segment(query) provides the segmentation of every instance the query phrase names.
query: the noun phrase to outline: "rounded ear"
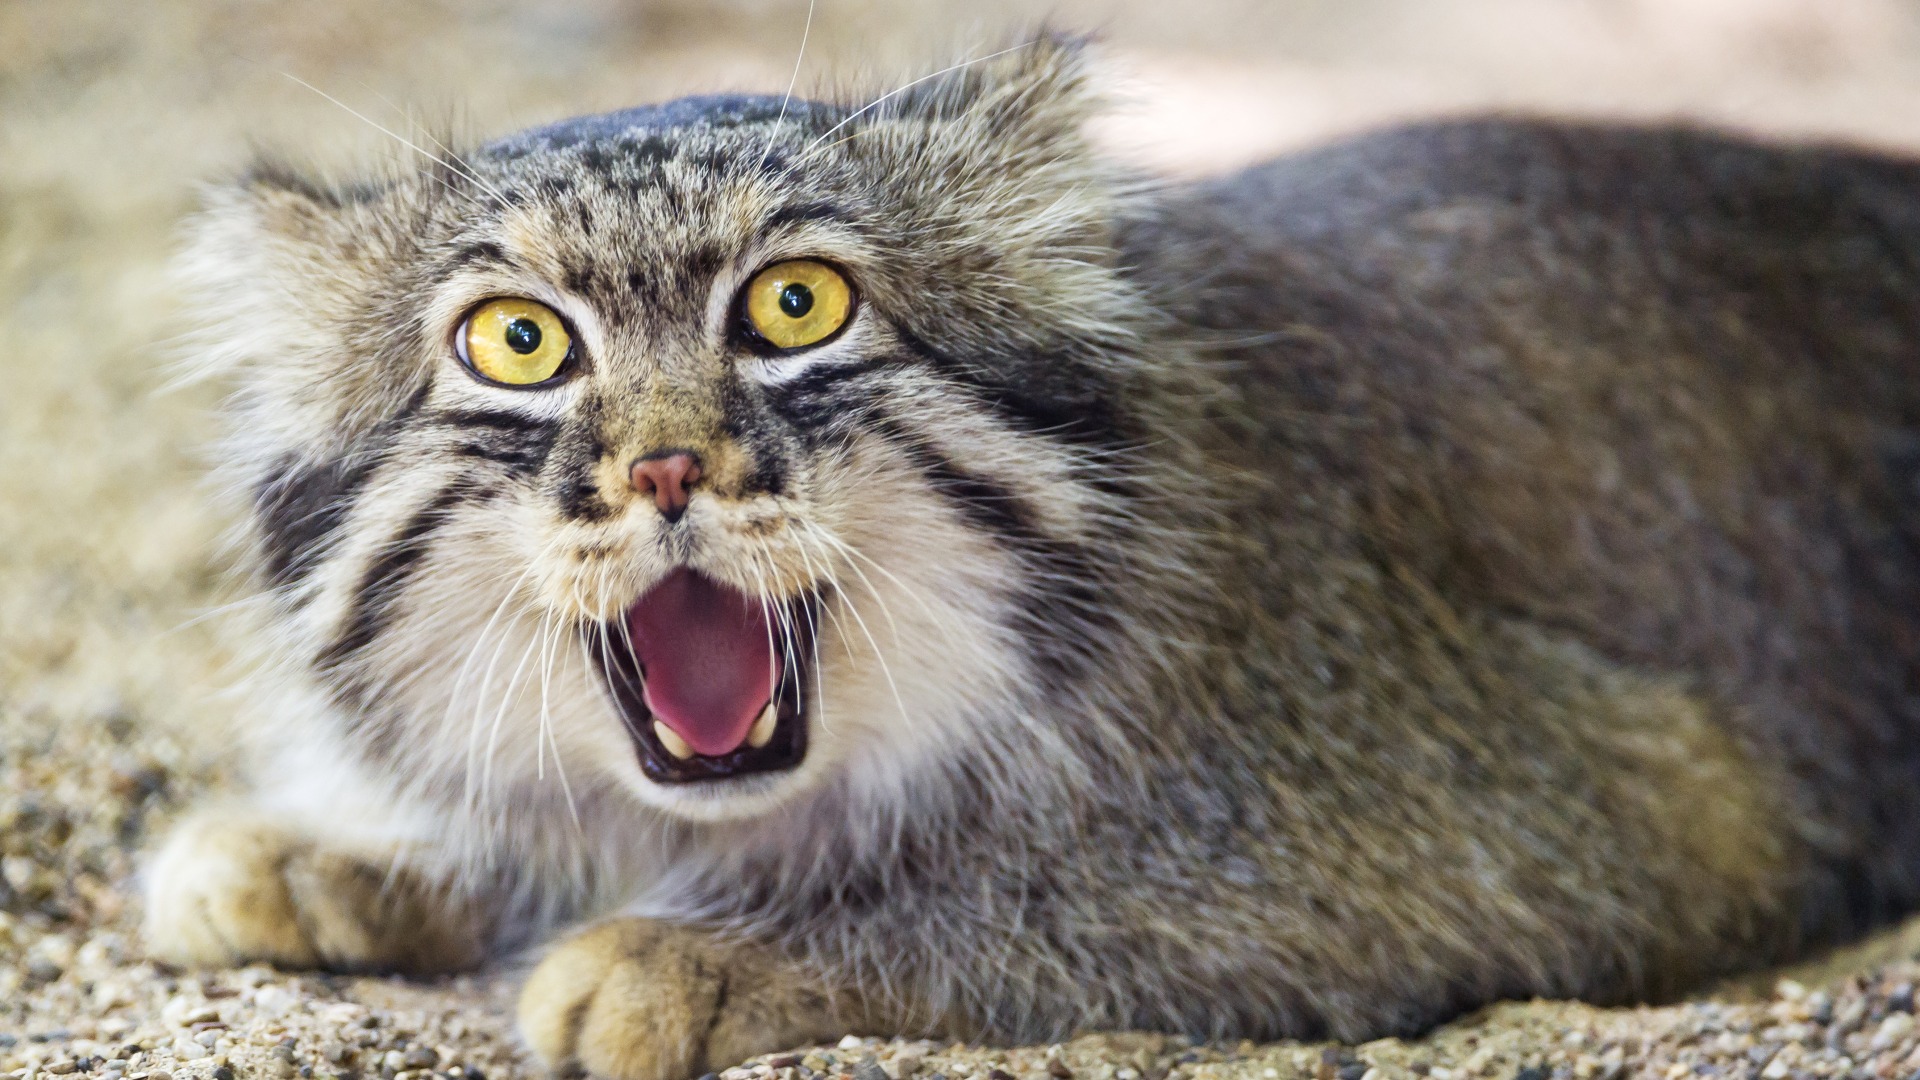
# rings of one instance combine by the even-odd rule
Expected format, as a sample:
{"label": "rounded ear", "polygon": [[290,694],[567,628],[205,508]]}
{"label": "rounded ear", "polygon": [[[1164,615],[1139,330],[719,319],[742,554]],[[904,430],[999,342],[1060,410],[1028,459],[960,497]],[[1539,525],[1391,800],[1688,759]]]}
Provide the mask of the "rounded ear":
{"label": "rounded ear", "polygon": [[376,422],[410,396],[419,381],[408,358],[419,351],[414,343],[390,331],[374,340],[368,327],[393,326],[392,313],[375,309],[415,250],[414,222],[419,201],[407,180],[356,188],[329,187],[276,162],[258,164],[234,182],[207,189],[201,210],[186,226],[185,243],[171,266],[194,331],[184,338],[179,362],[186,378],[229,378],[261,414],[255,419],[286,428],[285,436],[305,441],[324,433],[334,440],[352,440],[359,426]]}
{"label": "rounded ear", "polygon": [[1094,364],[1121,353],[1108,345],[1152,315],[1118,273],[1113,231],[1150,188],[1134,173],[1097,153],[1086,134],[1086,122],[1104,102],[1085,39],[1049,33],[932,76],[848,124],[859,131],[816,137],[837,140],[833,152],[857,163],[863,176],[883,178],[884,208],[868,226],[891,237],[866,288],[872,292],[924,282],[930,237],[942,237],[937,256],[955,275],[940,287],[893,297],[889,310],[919,339],[950,353],[985,356],[1019,350],[1071,351],[1097,340],[1105,344],[1083,350]]}
{"label": "rounded ear", "polygon": [[950,67],[901,91],[892,107],[879,110],[889,117],[965,124],[1011,157],[1038,150],[1058,154],[1066,146],[1080,146],[1082,124],[1105,103],[1090,74],[1092,38],[1044,29],[1029,39]]}

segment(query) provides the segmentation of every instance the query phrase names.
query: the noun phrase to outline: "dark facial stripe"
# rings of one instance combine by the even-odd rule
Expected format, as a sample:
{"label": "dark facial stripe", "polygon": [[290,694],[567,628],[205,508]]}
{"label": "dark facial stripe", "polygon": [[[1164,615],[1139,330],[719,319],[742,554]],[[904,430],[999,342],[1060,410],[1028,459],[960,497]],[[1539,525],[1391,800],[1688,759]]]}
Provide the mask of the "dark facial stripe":
{"label": "dark facial stripe", "polygon": [[762,224],[762,231],[769,231],[785,225],[824,220],[842,220],[846,215],[840,207],[830,203],[808,203],[784,206],[772,212]]}
{"label": "dark facial stripe", "polygon": [[375,427],[360,444],[337,457],[309,464],[296,454],[282,455],[254,490],[254,503],[264,568],[272,585],[285,586],[301,581],[324,557],[373,471],[406,422],[419,410],[427,391],[424,385],[391,417]]}
{"label": "dark facial stripe", "polygon": [[557,421],[525,416],[517,412],[492,410],[451,410],[427,414],[425,421],[440,426],[459,428],[479,428],[494,431],[518,433],[537,432],[550,432],[556,429]]}
{"label": "dark facial stripe", "polygon": [[604,499],[594,478],[594,469],[607,450],[598,433],[601,408],[590,400],[555,441],[552,453],[554,468],[550,474],[559,477],[551,492],[563,516],[573,521],[596,522],[610,519],[617,510]]}
{"label": "dark facial stripe", "polygon": [[975,475],[961,468],[925,440],[908,432],[898,421],[889,418],[877,421],[872,427],[875,432],[905,455],[919,473],[973,525],[1016,547],[1030,546],[1045,539],[1026,501],[998,482]]}
{"label": "dark facial stripe", "polygon": [[536,473],[543,467],[558,435],[559,423],[502,411],[452,411],[432,414],[425,419],[431,424],[464,432],[467,436],[455,451],[462,456],[490,461],[504,465],[518,473]]}
{"label": "dark facial stripe", "polygon": [[[1114,627],[1113,607],[1104,601],[1105,580],[1092,554],[1082,542],[1047,534],[1027,500],[997,481],[966,470],[892,418],[880,418],[872,430],[902,453],[935,491],[955,507],[968,522],[1017,556],[1027,570],[1021,591],[1034,598],[1025,611],[1024,623],[1033,661],[1048,673],[1048,685],[1064,687],[1086,670],[1097,647],[1085,635],[1088,630]],[[1058,619],[1060,613],[1070,613],[1071,619]]]}
{"label": "dark facial stripe", "polygon": [[363,487],[375,461],[369,456],[343,457],[303,466],[298,456],[290,454],[280,458],[266,480],[256,487],[254,501],[264,568],[271,584],[283,587],[301,581],[323,557],[350,510],[356,493]]}
{"label": "dark facial stripe", "polygon": [[1116,406],[1117,388],[1103,383],[1092,374],[1079,371],[1069,359],[1043,356],[1023,358],[1018,365],[1020,378],[998,378],[986,364],[956,362],[905,330],[900,331],[907,346],[945,377],[968,388],[981,403],[1015,430],[1065,443],[1115,449],[1130,445],[1137,440],[1125,430],[1124,418]]}
{"label": "dark facial stripe", "polygon": [[471,266],[498,267],[511,269],[518,267],[519,263],[499,245],[491,241],[482,241],[469,244],[453,252],[445,261],[442,268],[447,272]]}
{"label": "dark facial stripe", "polygon": [[478,491],[466,480],[456,481],[441,489],[427,504],[416,511],[393,537],[389,538],[365,569],[355,589],[340,634],[317,654],[314,666],[329,674],[370,645],[390,623],[396,602],[427,553],[434,533],[450,519],[449,510],[474,497]]}
{"label": "dark facial stripe", "polygon": [[871,402],[871,389],[860,384],[865,376],[892,365],[896,361],[885,357],[876,357],[850,363],[817,365],[778,385],[766,387],[764,392],[770,408],[791,426],[804,432],[844,421],[852,411],[865,409]]}

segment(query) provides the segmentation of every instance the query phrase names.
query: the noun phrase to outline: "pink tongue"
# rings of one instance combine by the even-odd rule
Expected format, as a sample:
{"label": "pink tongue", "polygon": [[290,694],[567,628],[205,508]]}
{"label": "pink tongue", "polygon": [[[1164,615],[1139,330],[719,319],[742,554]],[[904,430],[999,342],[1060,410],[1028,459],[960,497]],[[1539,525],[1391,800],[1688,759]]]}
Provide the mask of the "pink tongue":
{"label": "pink tongue", "polygon": [[634,650],[645,674],[644,699],[656,718],[677,733],[697,753],[708,757],[729,754],[740,747],[771,695],[776,671],[765,610],[758,601],[683,568],[667,576],[628,611],[626,619]]}

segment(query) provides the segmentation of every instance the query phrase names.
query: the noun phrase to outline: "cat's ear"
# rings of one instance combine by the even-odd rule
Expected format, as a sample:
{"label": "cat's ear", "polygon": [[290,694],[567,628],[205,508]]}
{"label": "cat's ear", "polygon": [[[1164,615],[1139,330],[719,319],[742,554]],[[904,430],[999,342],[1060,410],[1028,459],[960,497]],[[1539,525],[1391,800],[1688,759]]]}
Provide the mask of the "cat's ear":
{"label": "cat's ear", "polygon": [[1035,152],[1056,155],[1080,146],[1083,125],[1105,102],[1092,73],[1091,37],[1044,30],[1028,39],[953,65],[900,92],[898,106],[890,111],[895,116],[966,127],[979,145],[1012,157]]}
{"label": "cat's ear", "polygon": [[310,294],[316,272],[321,280],[349,273],[370,254],[365,241],[394,230],[383,220],[394,216],[388,196],[400,187],[396,183],[348,186],[325,183],[279,160],[261,159],[235,180],[205,190],[202,211],[189,227],[190,253],[233,267],[257,285],[271,287],[283,281],[297,282],[304,296]]}
{"label": "cat's ear", "polygon": [[198,330],[182,339],[180,366],[185,377],[240,377],[242,385],[287,404],[286,414],[304,416],[314,429],[333,428],[343,436],[393,410],[417,381],[408,361],[414,349],[404,333],[375,333],[369,328],[407,326],[404,318],[382,309],[380,298],[396,292],[388,284],[414,248],[410,225],[418,208],[405,179],[353,187],[329,185],[281,164],[260,163],[233,181],[206,189],[201,210],[187,225],[184,245],[173,264],[173,278],[185,302],[183,314]]}

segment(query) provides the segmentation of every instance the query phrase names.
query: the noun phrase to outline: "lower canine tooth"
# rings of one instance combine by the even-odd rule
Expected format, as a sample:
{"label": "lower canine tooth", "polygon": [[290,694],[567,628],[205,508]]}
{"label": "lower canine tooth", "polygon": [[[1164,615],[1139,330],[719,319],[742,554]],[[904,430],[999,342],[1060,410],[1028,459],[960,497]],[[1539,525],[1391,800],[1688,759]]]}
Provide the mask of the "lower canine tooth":
{"label": "lower canine tooth", "polygon": [[778,720],[775,704],[770,701],[765,707],[749,733],[748,744],[755,749],[764,748],[771,740],[775,732]]}
{"label": "lower canine tooth", "polygon": [[694,756],[692,748],[676,733],[656,719],[653,723],[653,730],[656,737],[669,753],[676,758],[684,760]]}

